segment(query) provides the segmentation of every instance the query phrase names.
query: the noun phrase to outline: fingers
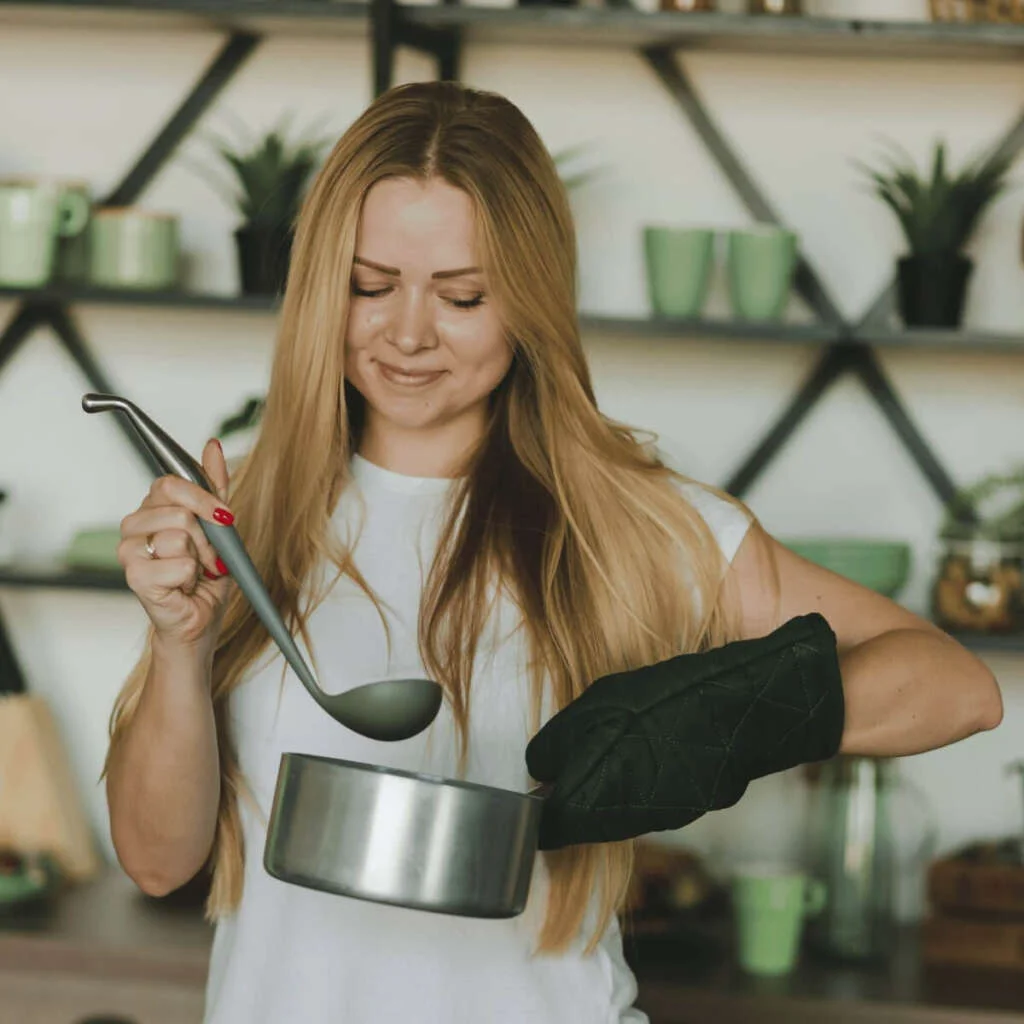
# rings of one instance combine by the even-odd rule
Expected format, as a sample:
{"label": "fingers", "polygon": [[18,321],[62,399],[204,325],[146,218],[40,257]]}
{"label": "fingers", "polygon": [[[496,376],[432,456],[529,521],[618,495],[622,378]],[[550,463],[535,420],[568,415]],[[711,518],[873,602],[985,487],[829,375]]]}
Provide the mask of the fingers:
{"label": "fingers", "polygon": [[206,537],[195,515],[181,506],[143,507],[121,520],[122,540],[118,548],[118,561],[127,569],[129,562],[140,558],[152,560],[145,548],[146,539],[151,537],[158,559],[171,559],[179,557],[190,557],[209,573],[218,576],[223,575],[216,552]]}
{"label": "fingers", "polygon": [[[165,475],[154,481],[141,507],[147,509],[174,506],[186,509],[194,515],[207,521],[224,525],[231,525],[235,519],[222,495],[213,495],[197,485],[173,475]],[[223,456],[219,455],[220,463],[217,469],[222,469],[226,477],[226,469],[223,465]]]}
{"label": "fingers", "polygon": [[222,502],[227,499],[229,480],[228,468],[220,442],[216,439],[210,439],[204,449],[202,459],[203,468]]}
{"label": "fingers", "polygon": [[198,585],[200,572],[198,564],[194,558],[186,557],[150,559],[144,556],[129,561],[125,568],[126,581],[131,590],[144,600],[158,603],[173,591],[181,591],[187,594],[193,593]]}

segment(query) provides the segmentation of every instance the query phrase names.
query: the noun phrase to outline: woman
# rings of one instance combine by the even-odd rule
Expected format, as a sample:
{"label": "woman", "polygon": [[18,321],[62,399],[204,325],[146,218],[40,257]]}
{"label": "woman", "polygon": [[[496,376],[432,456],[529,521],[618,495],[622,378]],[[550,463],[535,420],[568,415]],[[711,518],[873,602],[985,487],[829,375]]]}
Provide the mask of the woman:
{"label": "woman", "polygon": [[[219,918],[207,991],[207,1024],[278,1022],[583,1022],[641,1020],[615,919],[630,869],[629,842],[567,845],[540,858],[527,910],[512,921],[479,921],[377,905],[282,884],[265,873],[260,860],[280,752],[292,750],[452,775],[522,791],[530,785],[523,751],[539,726],[602,676],[763,637],[793,618],[820,613],[837,635],[845,697],[844,751],[885,754],[926,750],[998,724],[999,693],[987,668],[937,629],[887,600],[798,559],[770,539],[740,504],[672,474],[630,431],[598,413],[576,325],[574,233],[566,197],[548,154],[523,114],[502,98],[444,82],[396,88],[374,102],[337,144],[311,190],[300,218],[260,437],[230,489],[223,454],[210,441],[202,458],[219,498],[173,478],[161,478],[123,525],[120,555],[128,581],[153,622],[147,648],[115,707],[107,773],[113,839],[124,869],[150,894],[166,894],[212,863],[211,915]],[[438,721],[422,736],[392,746],[363,739],[338,726],[310,702],[225,574],[198,525],[198,519],[236,523],[277,604],[300,632],[331,691],[384,677],[426,673],[442,682],[448,696]]]}

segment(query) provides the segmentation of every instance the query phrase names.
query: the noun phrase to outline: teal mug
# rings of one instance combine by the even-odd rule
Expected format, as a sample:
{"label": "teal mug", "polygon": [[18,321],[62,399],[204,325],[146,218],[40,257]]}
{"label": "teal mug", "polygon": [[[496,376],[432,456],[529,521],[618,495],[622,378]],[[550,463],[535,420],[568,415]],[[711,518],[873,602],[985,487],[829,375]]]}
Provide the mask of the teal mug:
{"label": "teal mug", "polygon": [[781,227],[765,224],[743,230],[734,230],[729,233],[727,263],[730,301],[735,317],[749,321],[774,321],[781,317],[786,307],[797,260],[797,235]]}
{"label": "teal mug", "polygon": [[53,273],[59,239],[79,235],[86,227],[90,212],[89,196],[77,188],[66,186],[59,182],[40,182],[29,180],[0,181],[0,285],[11,287],[41,287],[49,282]]}
{"label": "teal mug", "polygon": [[159,291],[175,288],[179,282],[179,223],[176,215],[128,207],[124,208],[103,208],[95,211],[89,231],[89,278],[94,285],[103,288],[149,290]]}
{"label": "teal mug", "polygon": [[644,247],[649,297],[654,315],[675,318],[692,318],[701,315],[707,296],[710,272],[713,262],[715,232],[709,229],[648,226],[644,228]]}
{"label": "teal mug", "polygon": [[745,970],[756,975],[775,976],[788,973],[796,964],[805,918],[819,913],[826,904],[826,888],[822,883],[809,877],[799,870],[782,867],[754,867],[739,870],[734,877],[732,890],[737,929],[739,963]]}

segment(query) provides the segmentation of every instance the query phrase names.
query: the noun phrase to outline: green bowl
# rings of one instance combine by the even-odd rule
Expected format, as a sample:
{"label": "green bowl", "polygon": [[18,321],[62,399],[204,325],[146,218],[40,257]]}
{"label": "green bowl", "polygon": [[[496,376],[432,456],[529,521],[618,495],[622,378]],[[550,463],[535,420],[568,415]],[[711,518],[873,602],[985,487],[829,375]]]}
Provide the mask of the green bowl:
{"label": "green bowl", "polygon": [[43,895],[49,887],[49,879],[41,872],[24,871],[11,874],[0,875],[0,909],[32,900]]}
{"label": "green bowl", "polygon": [[911,564],[911,549],[908,543],[901,541],[831,538],[827,539],[798,539],[783,541],[785,546],[807,560],[892,598],[898,594],[907,581]]}

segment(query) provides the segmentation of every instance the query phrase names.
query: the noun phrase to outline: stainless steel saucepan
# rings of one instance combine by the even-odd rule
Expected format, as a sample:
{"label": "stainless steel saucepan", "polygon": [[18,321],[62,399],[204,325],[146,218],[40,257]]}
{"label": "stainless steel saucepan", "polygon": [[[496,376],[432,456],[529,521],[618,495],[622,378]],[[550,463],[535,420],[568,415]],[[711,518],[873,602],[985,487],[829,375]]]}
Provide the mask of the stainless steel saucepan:
{"label": "stainless steel saucepan", "polygon": [[340,895],[423,910],[477,918],[506,918],[518,915],[525,908],[537,846],[539,825],[546,787],[523,793],[435,776],[298,753],[284,753],[281,760],[264,851],[264,866],[270,875],[287,882]]}

